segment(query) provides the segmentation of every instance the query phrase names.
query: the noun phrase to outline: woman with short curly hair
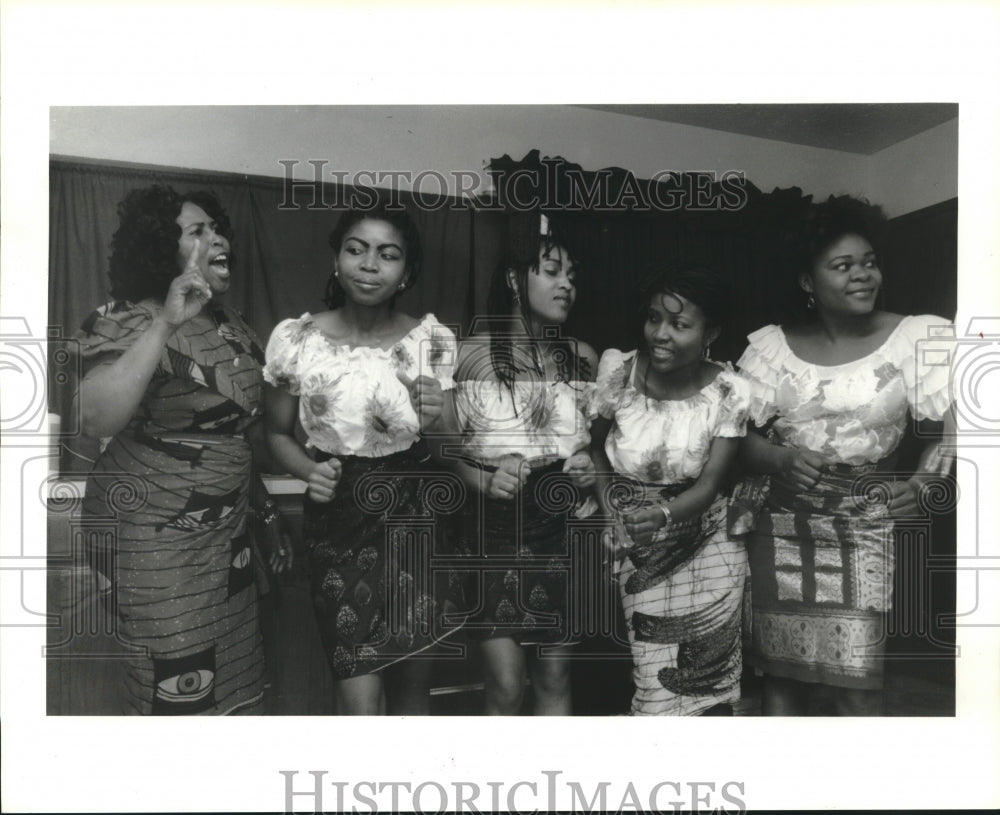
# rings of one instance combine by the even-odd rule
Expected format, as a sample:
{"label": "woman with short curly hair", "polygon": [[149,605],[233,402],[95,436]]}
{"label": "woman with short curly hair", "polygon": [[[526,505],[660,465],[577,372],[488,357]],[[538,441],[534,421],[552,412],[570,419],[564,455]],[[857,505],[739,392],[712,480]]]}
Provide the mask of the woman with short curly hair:
{"label": "woman with short curly hair", "polygon": [[709,351],[727,321],[729,295],[726,279],[712,268],[684,263],[661,268],[646,280],[641,293],[642,345],[629,353],[610,348],[601,356],[594,403],[593,454],[601,472],[599,496],[607,515],[615,520],[614,530],[604,537],[615,558],[617,577],[633,658],[632,715],[732,715],[732,705],[740,699],[742,604],[747,565],[743,541],[729,533],[725,490],[745,428],[749,386],[729,366],[710,360]]}
{"label": "woman with short curly hair", "polygon": [[92,546],[89,553],[101,588],[117,608],[120,637],[130,650],[122,703],[124,712],[142,714],[225,714],[258,710],[263,697],[264,667],[248,518],[252,489],[272,546],[272,566],[281,571],[291,560],[276,537],[275,512],[258,480],[252,482],[251,449],[246,434],[258,417],[263,355],[251,329],[236,312],[220,303],[232,275],[231,230],[225,212],[214,196],[203,193],[180,195],[165,185],[131,191],[118,207],[120,226],[113,238],[110,271],[112,300],[87,317],[79,336],[85,374],[79,389],[83,432],[108,440],[87,481],[84,510],[89,516],[115,520],[117,539]]}
{"label": "woman with short curly hair", "polygon": [[[941,465],[940,451],[933,439],[924,447],[917,474],[907,479],[896,473],[896,452],[909,421],[922,422],[926,434],[945,419],[950,409],[948,366],[921,352],[950,321],[933,315],[902,316],[875,307],[884,279],[876,250],[885,218],[867,202],[845,196],[810,206],[790,231],[789,254],[801,305],[798,320],[763,327],[749,335],[749,346],[737,364],[751,383],[750,421],[761,433],[747,432],[740,454],[751,470],[770,476],[769,493],[748,541],[753,600],[752,623],[753,647],[749,659],[764,675],[762,707],[765,715],[801,715],[806,713],[812,688],[830,686],[839,715],[880,715],[886,633],[883,617],[890,606],[893,569],[893,520],[914,514],[922,485]],[[863,499],[883,493],[885,501],[869,504]]]}

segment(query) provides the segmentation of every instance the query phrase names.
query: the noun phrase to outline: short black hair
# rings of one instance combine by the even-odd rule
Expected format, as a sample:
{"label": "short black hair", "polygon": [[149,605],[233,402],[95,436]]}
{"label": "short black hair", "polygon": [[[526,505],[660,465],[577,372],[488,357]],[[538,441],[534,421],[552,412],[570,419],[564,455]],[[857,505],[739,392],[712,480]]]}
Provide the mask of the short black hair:
{"label": "short black hair", "polygon": [[888,221],[882,209],[863,198],[844,195],[830,197],[823,203],[808,203],[786,230],[783,240],[784,256],[790,293],[789,316],[794,320],[802,320],[809,314],[806,305],[808,297],[800,288],[799,275],[813,271],[816,263],[831,246],[846,235],[859,235],[870,244],[878,258],[885,243]]}
{"label": "short black hair", "polygon": [[[404,291],[410,289],[419,278],[422,269],[423,257],[422,253],[423,249],[419,232],[412,218],[405,208],[396,207],[390,208],[385,202],[379,202],[369,208],[352,207],[342,214],[328,237],[328,242],[335,255],[339,254],[346,236],[350,229],[363,220],[378,220],[387,222],[400,231],[404,241],[406,280]],[[343,306],[346,296],[334,273],[331,273],[326,286],[324,301],[328,308],[333,309]]]}
{"label": "short black hair", "polygon": [[800,228],[797,247],[803,271],[811,269],[822,253],[838,240],[848,234],[856,234],[866,239],[877,253],[883,241],[887,220],[881,208],[871,204],[867,200],[848,196],[831,197],[825,202],[813,205],[808,208]]}
{"label": "short black hair", "polygon": [[647,312],[654,298],[662,294],[677,294],[698,306],[706,317],[709,328],[722,328],[728,322],[731,306],[729,281],[716,266],[680,263],[655,269],[640,285],[639,307],[642,323],[645,322]]}

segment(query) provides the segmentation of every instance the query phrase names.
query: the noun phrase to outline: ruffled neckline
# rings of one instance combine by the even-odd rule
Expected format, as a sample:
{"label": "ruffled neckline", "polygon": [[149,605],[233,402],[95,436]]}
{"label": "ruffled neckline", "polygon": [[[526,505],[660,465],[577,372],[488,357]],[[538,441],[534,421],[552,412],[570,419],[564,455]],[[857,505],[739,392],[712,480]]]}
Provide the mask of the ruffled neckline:
{"label": "ruffled neckline", "polygon": [[885,352],[889,349],[893,341],[912,315],[905,315],[879,345],[869,353],[856,359],[834,365],[824,365],[807,361],[798,356],[793,350],[789,344],[783,327],[779,325],[772,326],[775,336],[780,342],[788,360],[800,369],[811,369],[825,371],[835,371],[848,368],[857,364],[868,361],[877,356],[885,356]]}
{"label": "ruffled neckline", "polygon": [[713,360],[706,360],[719,369],[719,373],[708,383],[691,396],[680,399],[661,399],[642,393],[634,383],[637,368],[638,350],[637,349],[622,355],[622,363],[633,360],[624,387],[625,391],[630,391],[638,397],[660,405],[677,406],[703,404],[707,396],[707,392],[720,386],[720,380],[727,372],[735,375],[735,370],[730,363],[723,363]]}
{"label": "ruffled neckline", "polygon": [[423,328],[426,332],[429,326],[437,323],[436,317],[431,313],[426,313],[418,323],[398,340],[387,348],[376,346],[353,346],[338,342],[318,326],[310,312],[305,312],[298,320],[304,328],[314,331],[325,340],[329,348],[335,352],[351,356],[375,356],[390,359],[393,353],[399,348],[417,332]]}

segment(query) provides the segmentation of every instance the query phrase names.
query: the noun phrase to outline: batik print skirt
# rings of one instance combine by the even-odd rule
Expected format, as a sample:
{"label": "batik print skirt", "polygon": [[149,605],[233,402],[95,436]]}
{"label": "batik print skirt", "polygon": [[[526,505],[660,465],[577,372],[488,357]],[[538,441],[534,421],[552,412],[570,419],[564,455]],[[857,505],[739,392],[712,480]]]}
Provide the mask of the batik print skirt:
{"label": "batik print skirt", "polygon": [[570,581],[574,573],[567,530],[572,511],[578,503],[577,490],[562,471],[564,461],[560,460],[533,469],[526,482],[513,500],[493,500],[479,493],[469,495],[458,521],[456,551],[461,553],[470,565],[462,568],[464,592],[472,612],[466,630],[469,637],[480,639],[510,637],[522,644],[573,644],[575,638],[569,605]]}
{"label": "batik print skirt", "polygon": [[378,458],[339,456],[342,470],[333,500],[323,504],[304,498],[304,536],[308,557],[312,599],[324,649],[335,680],[376,672],[410,656],[427,651],[462,625],[460,585],[451,572],[433,563],[445,553],[436,517],[458,510],[461,496],[457,477],[430,469],[425,462],[426,448],[419,444],[405,451]]}
{"label": "batik print skirt", "polygon": [[[634,694],[631,715],[697,715],[716,705],[739,701],[742,667],[741,626],[747,562],[743,541],[729,537],[726,528],[727,501],[721,494],[700,518],[673,525],[645,545],[631,544],[618,572],[620,593],[627,624],[633,659]],[[638,504],[663,503],[691,486],[687,483],[678,485],[644,484]],[[617,534],[628,536],[620,525]]]}
{"label": "batik print skirt", "polygon": [[878,496],[882,464],[853,467],[842,465],[830,469],[811,492],[798,493],[779,477],[771,476],[770,495],[748,539],[752,589],[752,664],[768,675],[849,688],[876,689],[882,686],[885,642],[884,613],[890,608],[893,567],[892,526],[883,504],[867,502],[869,484]]}
{"label": "batik print skirt", "polygon": [[260,712],[264,683],[263,645],[257,614],[257,597],[247,513],[251,466],[251,449],[242,437],[169,434],[154,439],[123,432],[111,441],[88,478],[83,509],[88,522],[88,554],[102,593],[116,618],[118,639],[129,653],[122,706],[125,713],[167,715]]}

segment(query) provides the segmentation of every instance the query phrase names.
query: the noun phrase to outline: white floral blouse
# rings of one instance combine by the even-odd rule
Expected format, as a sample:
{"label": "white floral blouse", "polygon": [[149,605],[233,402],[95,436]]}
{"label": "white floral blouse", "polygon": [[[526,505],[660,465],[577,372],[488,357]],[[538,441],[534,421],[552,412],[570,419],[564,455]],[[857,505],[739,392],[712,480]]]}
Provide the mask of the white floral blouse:
{"label": "white floral blouse", "polygon": [[720,370],[715,379],[696,394],[684,400],[658,400],[640,393],[635,384],[636,350],[626,353],[609,348],[602,356],[599,364],[593,412],[615,422],[605,441],[605,452],[614,471],[650,483],[671,484],[698,477],[708,459],[711,445],[715,437],[741,437],[745,435],[750,393],[748,383],[731,368],[718,363]]}
{"label": "white floral blouse", "polygon": [[265,381],[299,398],[299,418],[308,438],[307,445],[334,455],[350,455],[373,458],[385,456],[408,449],[419,437],[419,423],[406,388],[397,376],[399,372],[412,379],[420,375],[434,376],[446,390],[454,387],[453,372],[457,349],[454,333],[430,314],[390,349],[370,347],[352,347],[336,343],[317,326],[310,314],[306,313],[297,319],[287,319],[278,324],[272,333],[266,349]]}
{"label": "white floral blouse", "polygon": [[821,366],[803,361],[792,352],[780,326],[769,325],[748,336],[750,344],[737,364],[752,385],[750,419],[760,427],[776,416],[773,428],[781,442],[820,453],[827,462],[854,465],[878,462],[896,449],[905,431],[907,408],[919,419],[942,420],[949,403],[949,367],[944,356],[934,350],[944,350],[943,339],[950,336],[947,320],[932,315],[906,316],[878,349],[858,360],[835,366]]}
{"label": "white floral blouse", "polygon": [[594,383],[575,381],[564,382],[516,381],[510,387],[494,379],[470,379],[458,383],[455,394],[456,407],[463,434],[463,447],[467,454],[478,461],[488,463],[506,454],[519,454],[530,460],[555,460],[568,458],[590,444],[588,406],[593,393]]}

